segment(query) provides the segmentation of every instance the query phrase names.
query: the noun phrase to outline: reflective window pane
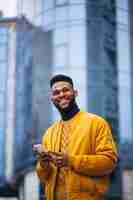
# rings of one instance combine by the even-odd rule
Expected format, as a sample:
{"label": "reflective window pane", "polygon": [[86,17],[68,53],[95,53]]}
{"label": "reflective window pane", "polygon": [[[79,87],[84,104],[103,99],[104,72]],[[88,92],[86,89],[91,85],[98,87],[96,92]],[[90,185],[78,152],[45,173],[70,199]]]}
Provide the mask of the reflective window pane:
{"label": "reflective window pane", "polygon": [[42,24],[43,17],[41,13],[40,15],[39,15],[35,18],[35,22],[36,26],[41,26]]}
{"label": "reflective window pane", "polygon": [[46,10],[50,9],[54,7],[54,0],[47,0],[49,1],[44,0],[44,9]]}
{"label": "reflective window pane", "polygon": [[68,7],[59,7],[57,8],[56,9],[56,22],[63,21],[67,21],[68,19]]}
{"label": "reflective window pane", "polygon": [[52,10],[50,11],[45,13],[44,18],[44,26],[45,26],[49,25],[54,24],[55,16],[54,15],[54,11]]}
{"label": "reflective window pane", "polygon": [[56,5],[62,5],[67,3],[69,1],[67,0],[56,0]]}
{"label": "reflective window pane", "polygon": [[[17,128],[23,130],[24,128],[24,118],[22,114],[23,113],[17,113],[19,114],[19,117],[16,121]],[[21,117],[20,115],[21,114]]]}
{"label": "reflective window pane", "polygon": [[4,130],[4,121],[5,123],[4,117],[4,113],[2,112],[0,112],[0,128],[3,128]]}
{"label": "reflective window pane", "polygon": [[60,115],[57,109],[53,106],[52,107],[52,122],[56,122],[55,121],[60,119]]}
{"label": "reflective window pane", "polygon": [[55,57],[54,62],[56,67],[62,67],[66,65],[67,63],[67,49],[66,45],[62,46],[64,45],[57,47],[56,46],[55,53]]}
{"label": "reflective window pane", "polygon": [[0,91],[6,90],[5,89],[7,78],[6,74],[3,73],[2,77],[1,75],[0,78]]}
{"label": "reflective window pane", "polygon": [[62,29],[57,29],[55,30],[53,39],[54,41],[54,45],[63,44],[61,43],[66,43],[68,40],[68,29],[66,28]]}
{"label": "reflective window pane", "polygon": [[86,10],[85,5],[73,5],[75,6],[70,6],[70,20],[72,20],[83,19],[81,20],[85,19],[86,15]]}
{"label": "reflective window pane", "polygon": [[[24,82],[21,80],[20,81],[18,76],[18,78],[17,81],[18,79],[17,84],[17,88],[16,89],[19,94],[22,94],[24,90]],[[19,78],[25,80],[21,77]],[[21,74],[19,75],[21,76]]]}
{"label": "reflective window pane", "polygon": [[5,100],[4,95],[1,91],[0,93],[0,110],[1,112],[4,108],[4,104]]}
{"label": "reflective window pane", "polygon": [[0,45],[0,61],[2,61],[7,59],[7,51],[6,46],[2,45],[1,47]]}
{"label": "reflective window pane", "polygon": [[81,26],[77,27],[78,26],[73,26],[72,28],[71,26],[70,33],[70,37],[69,35],[70,41],[70,65],[73,66],[77,67],[80,66],[85,66],[86,64],[86,31],[85,26]]}
{"label": "reflective window pane", "polygon": [[86,3],[87,0],[70,0],[68,1],[72,4],[74,4],[79,3],[77,4],[82,3]]}
{"label": "reflective window pane", "polygon": [[0,35],[0,45],[3,44],[7,43],[8,41],[8,39],[6,35]]}
{"label": "reflective window pane", "polygon": [[0,27],[0,35],[7,35],[8,31],[8,27]]}
{"label": "reflective window pane", "polygon": [[1,148],[0,155],[0,164],[1,162],[0,167],[0,176],[2,177],[4,174],[4,162],[5,158],[4,151],[4,134],[5,136],[4,132],[4,128],[1,128],[0,126],[0,144]]}
{"label": "reflective window pane", "polygon": [[42,0],[38,0],[36,1],[35,2],[35,7],[34,5],[35,12],[35,16],[38,16],[42,11],[43,10],[42,6],[43,8],[42,4]]}
{"label": "reflective window pane", "polygon": [[[6,62],[0,62],[0,74],[1,76],[0,77],[3,76],[6,74],[6,70],[7,66]],[[1,79],[2,78],[0,78],[0,79]]]}

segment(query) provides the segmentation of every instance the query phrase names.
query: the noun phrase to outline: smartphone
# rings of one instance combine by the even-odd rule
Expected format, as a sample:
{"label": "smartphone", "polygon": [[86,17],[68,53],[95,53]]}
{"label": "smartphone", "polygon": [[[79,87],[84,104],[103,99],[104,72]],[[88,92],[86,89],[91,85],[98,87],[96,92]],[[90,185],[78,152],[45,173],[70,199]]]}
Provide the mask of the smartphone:
{"label": "smartphone", "polygon": [[42,153],[42,145],[40,144],[33,144],[32,146],[32,150],[35,155],[38,155]]}

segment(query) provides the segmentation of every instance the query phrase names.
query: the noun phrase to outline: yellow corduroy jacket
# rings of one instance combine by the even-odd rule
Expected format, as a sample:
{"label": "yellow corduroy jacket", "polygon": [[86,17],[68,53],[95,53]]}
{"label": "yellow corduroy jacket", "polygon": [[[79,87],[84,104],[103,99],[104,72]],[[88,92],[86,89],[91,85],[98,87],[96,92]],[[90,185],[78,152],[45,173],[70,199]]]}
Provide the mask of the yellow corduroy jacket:
{"label": "yellow corduroy jacket", "polygon": [[[111,131],[106,121],[102,118],[96,115],[81,111],[71,119],[66,122],[64,122],[61,120],[53,124],[46,132],[43,137],[42,141],[42,145],[48,150],[55,152],[59,152],[61,136],[62,128],[63,123],[68,123],[72,124],[72,129],[69,134],[71,135],[68,147],[69,162],[68,163],[69,166],[67,172],[67,200],[103,200],[105,195],[108,190],[109,186],[109,174],[113,171],[117,164],[118,156],[116,146],[112,137]],[[56,166],[51,162],[49,172],[51,173],[47,177],[47,170],[45,167],[41,167],[38,161],[36,168],[36,170],[42,184],[45,189],[45,193],[47,197],[47,200],[54,200],[54,190],[56,186],[56,180],[57,170]]]}

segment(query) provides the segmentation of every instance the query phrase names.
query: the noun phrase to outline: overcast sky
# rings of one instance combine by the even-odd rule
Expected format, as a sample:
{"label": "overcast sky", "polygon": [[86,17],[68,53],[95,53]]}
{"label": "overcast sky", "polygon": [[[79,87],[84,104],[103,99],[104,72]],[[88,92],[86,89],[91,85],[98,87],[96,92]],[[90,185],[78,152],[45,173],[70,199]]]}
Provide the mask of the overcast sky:
{"label": "overcast sky", "polygon": [[0,0],[0,10],[2,10],[4,14],[5,18],[7,16],[16,16],[16,4],[17,0]]}

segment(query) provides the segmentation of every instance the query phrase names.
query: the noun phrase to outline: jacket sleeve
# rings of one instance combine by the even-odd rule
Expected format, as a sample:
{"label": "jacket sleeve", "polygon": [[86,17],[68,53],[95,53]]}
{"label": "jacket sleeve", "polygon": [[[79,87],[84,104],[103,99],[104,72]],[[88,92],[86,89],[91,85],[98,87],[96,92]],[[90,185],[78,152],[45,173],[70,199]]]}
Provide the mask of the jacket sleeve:
{"label": "jacket sleeve", "polygon": [[95,141],[95,154],[83,155],[70,155],[69,158],[68,164],[71,169],[78,173],[83,174],[81,175],[96,176],[102,176],[110,174],[113,171],[117,164],[118,156],[118,155],[115,143],[112,136],[111,131],[107,123],[103,120],[99,127],[98,125]]}
{"label": "jacket sleeve", "polygon": [[[42,184],[45,184],[46,181],[48,181],[52,173],[52,165],[53,164],[49,163],[49,166],[45,166],[45,165],[42,166],[38,160],[36,167],[36,171],[39,178]],[[47,135],[48,131],[44,134],[42,141],[42,146],[47,149],[48,149],[47,139]]]}
{"label": "jacket sleeve", "polygon": [[43,184],[47,183],[45,182],[49,180],[52,169],[51,165],[49,165],[49,167],[44,166],[42,167],[39,162],[37,162],[36,171],[39,178],[42,184]]}

